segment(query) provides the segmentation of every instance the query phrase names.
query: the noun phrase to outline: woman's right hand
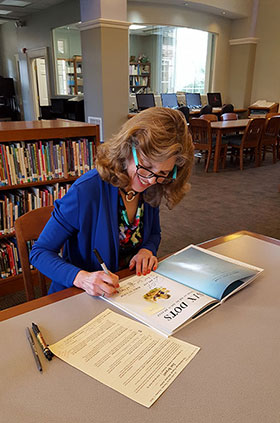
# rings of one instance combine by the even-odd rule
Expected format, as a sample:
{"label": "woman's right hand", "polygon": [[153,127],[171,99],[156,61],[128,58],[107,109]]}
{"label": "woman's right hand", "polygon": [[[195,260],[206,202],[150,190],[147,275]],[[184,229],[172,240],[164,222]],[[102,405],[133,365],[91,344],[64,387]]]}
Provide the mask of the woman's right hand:
{"label": "woman's right hand", "polygon": [[117,275],[110,272],[107,274],[103,271],[89,272],[82,270],[76,275],[75,281],[74,279],[73,285],[86,291],[89,295],[98,296],[103,296],[108,297],[116,293],[119,286],[119,278]]}

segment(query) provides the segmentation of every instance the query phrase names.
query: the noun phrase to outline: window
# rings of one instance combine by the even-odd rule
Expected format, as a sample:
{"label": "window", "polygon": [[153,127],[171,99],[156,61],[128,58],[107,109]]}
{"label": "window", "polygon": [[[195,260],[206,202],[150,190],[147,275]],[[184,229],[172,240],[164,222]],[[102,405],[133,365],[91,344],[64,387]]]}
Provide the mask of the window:
{"label": "window", "polygon": [[137,58],[145,53],[151,63],[151,89],[154,93],[191,92],[199,92],[202,94],[208,92],[211,85],[210,77],[211,73],[212,55],[212,48],[214,39],[214,35],[205,31],[187,28],[162,26],[158,27],[152,26],[146,26],[144,29],[130,30],[130,55]]}

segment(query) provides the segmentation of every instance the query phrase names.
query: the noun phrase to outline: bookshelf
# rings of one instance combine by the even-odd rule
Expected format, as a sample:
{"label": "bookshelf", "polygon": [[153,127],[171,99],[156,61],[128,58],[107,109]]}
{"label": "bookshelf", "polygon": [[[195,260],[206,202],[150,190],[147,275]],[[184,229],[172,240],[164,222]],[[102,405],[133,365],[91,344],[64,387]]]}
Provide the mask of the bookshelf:
{"label": "bookshelf", "polygon": [[83,94],[83,82],[82,63],[82,57],[80,56],[74,56],[74,70],[75,74],[74,75],[75,89],[75,93],[76,95],[80,95]]}
{"label": "bookshelf", "polygon": [[151,66],[150,62],[140,63],[134,62],[130,62],[129,67],[129,74],[130,92],[135,93],[139,91],[141,88],[141,90],[146,92],[149,87],[150,89],[150,87]]}
{"label": "bookshelf", "polygon": [[[3,270],[4,263],[14,255],[14,260],[17,253],[15,243],[14,220],[21,215],[28,211],[38,207],[50,205],[58,198],[62,197],[78,177],[94,167],[95,148],[99,143],[99,127],[82,122],[59,119],[55,120],[0,122],[0,261],[1,266],[0,289],[0,295],[4,295],[24,289],[22,274],[15,274],[15,270],[8,269]],[[37,271],[33,270],[33,276],[35,282]]]}
{"label": "bookshelf", "polygon": [[82,62],[82,56],[75,56],[69,59],[61,58],[57,58],[57,65],[58,87],[59,95],[76,95],[83,94],[83,85]]}

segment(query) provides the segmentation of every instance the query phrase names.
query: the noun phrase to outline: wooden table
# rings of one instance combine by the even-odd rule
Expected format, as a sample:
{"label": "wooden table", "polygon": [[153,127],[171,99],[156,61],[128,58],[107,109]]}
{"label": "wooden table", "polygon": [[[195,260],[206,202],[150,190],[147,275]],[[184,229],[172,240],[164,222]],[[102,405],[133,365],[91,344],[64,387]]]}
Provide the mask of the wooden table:
{"label": "wooden table", "polygon": [[214,172],[218,172],[218,171],[220,152],[222,141],[222,135],[228,133],[232,133],[237,132],[240,130],[244,130],[246,127],[249,121],[249,119],[237,119],[239,120],[221,121],[211,122],[212,133],[216,134],[216,144],[215,148],[214,161],[213,170]]}
{"label": "wooden table", "polygon": [[[200,109],[190,109],[190,116],[193,116],[198,117],[200,113]],[[248,109],[242,108],[237,108],[239,109],[234,109],[234,113],[238,114],[242,114],[248,111]],[[213,108],[212,113],[215,114],[220,114],[221,110],[221,108]],[[138,113],[136,112],[130,112],[128,115],[128,119],[129,119],[133,117]]]}
{"label": "wooden table", "polygon": [[60,360],[55,358],[49,363],[42,355],[42,351],[38,350],[43,365],[43,374],[38,373],[25,334],[25,327],[30,326],[32,321],[38,324],[48,342],[53,343],[77,329],[108,307],[117,310],[101,299],[92,297],[73,288],[0,312],[2,322],[0,326],[0,372],[1,376],[0,399],[1,421],[8,423],[52,422],[69,423],[100,423],[107,422],[122,423],[130,420],[135,423],[152,422],[204,423],[208,422],[279,423],[279,404],[280,372],[279,360],[280,342],[279,334],[280,318],[280,301],[279,266],[280,241],[243,231],[213,240],[202,245],[218,253],[264,268],[264,272],[251,284],[231,297],[223,304],[178,332],[175,337],[201,347],[200,351],[151,408],[147,409]]}

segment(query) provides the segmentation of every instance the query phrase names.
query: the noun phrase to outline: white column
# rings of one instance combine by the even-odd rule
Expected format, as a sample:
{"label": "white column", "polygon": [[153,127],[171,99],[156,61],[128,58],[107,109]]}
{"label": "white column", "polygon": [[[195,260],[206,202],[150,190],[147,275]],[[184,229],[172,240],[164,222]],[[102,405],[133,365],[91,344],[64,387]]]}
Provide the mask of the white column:
{"label": "white column", "polygon": [[103,140],[105,141],[110,138],[112,134],[117,132],[122,124],[126,121],[128,112],[128,91],[129,87],[128,74],[128,30],[129,24],[127,21],[126,0],[80,0],[82,22],[80,23],[83,61],[83,77],[86,120],[89,116],[101,118],[103,123]]}

